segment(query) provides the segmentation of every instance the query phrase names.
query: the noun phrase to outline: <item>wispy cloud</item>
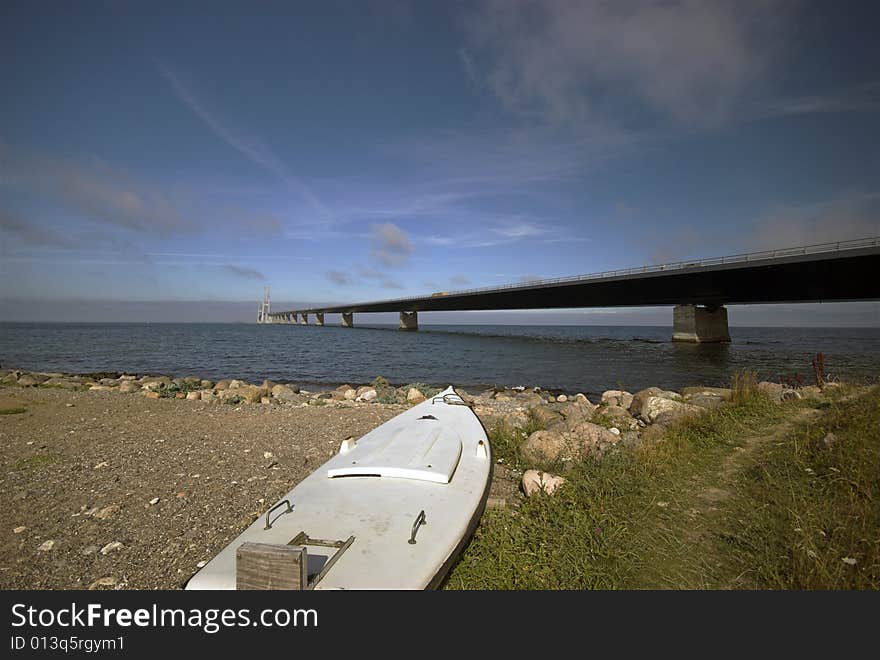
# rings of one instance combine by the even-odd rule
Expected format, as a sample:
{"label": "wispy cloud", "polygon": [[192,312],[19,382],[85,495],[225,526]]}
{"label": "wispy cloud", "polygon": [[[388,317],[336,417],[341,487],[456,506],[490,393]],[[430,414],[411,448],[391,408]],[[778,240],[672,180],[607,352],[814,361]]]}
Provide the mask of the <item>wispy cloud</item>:
{"label": "wispy cloud", "polygon": [[334,284],[342,286],[351,284],[353,281],[351,276],[347,273],[335,270],[330,270],[325,273],[325,277]]}
{"label": "wispy cloud", "polygon": [[404,264],[414,250],[413,245],[409,238],[399,227],[392,223],[387,223],[376,224],[371,227],[371,234],[372,246],[370,252],[371,257],[387,267],[396,267]]}
{"label": "wispy cloud", "polygon": [[[15,239],[21,244],[32,247],[75,248],[80,244],[66,235],[52,228],[31,222],[27,222],[16,215],[4,209],[0,209],[0,233]],[[4,240],[2,244],[3,248],[8,247],[8,242]]]}
{"label": "wispy cloud", "polygon": [[265,281],[267,278],[261,271],[248,267],[244,267],[233,264],[225,264],[222,268],[226,271],[245,279]]}
{"label": "wispy cloud", "polygon": [[235,149],[253,163],[274,175],[299,195],[319,216],[318,220],[332,220],[333,214],[314,194],[299,177],[295,176],[284,162],[274,154],[264,142],[257,138],[245,136],[231,129],[212,112],[168,65],[159,60],[155,60],[161,75],[167,80],[178,99],[210,129],[219,138]]}
{"label": "wispy cloud", "polygon": [[624,0],[612,3],[564,1],[547,3],[534,0],[488,0],[467,22],[469,42],[463,59],[472,78],[479,69],[487,86],[510,111],[555,123],[608,123],[621,126],[658,117],[686,123],[715,124],[729,117],[733,106],[754,89],[779,59],[781,47],[786,44],[789,3],[771,0],[759,3],[694,2],[686,0],[639,2]]}
{"label": "wispy cloud", "polygon": [[450,283],[455,286],[463,286],[471,284],[471,280],[466,276],[462,274],[454,274],[450,279]]}

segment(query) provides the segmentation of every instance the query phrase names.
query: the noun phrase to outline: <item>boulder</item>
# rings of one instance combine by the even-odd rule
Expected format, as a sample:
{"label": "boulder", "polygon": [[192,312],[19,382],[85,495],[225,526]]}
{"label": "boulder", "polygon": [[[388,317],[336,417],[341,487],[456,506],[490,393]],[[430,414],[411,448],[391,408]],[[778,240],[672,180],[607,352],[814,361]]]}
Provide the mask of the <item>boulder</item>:
{"label": "boulder", "polygon": [[637,422],[632,416],[627,409],[617,405],[609,405],[605,407],[598,408],[594,415],[594,419],[598,415],[616,426],[625,430],[634,430],[638,426]]}
{"label": "boulder", "polygon": [[370,401],[376,398],[379,395],[375,389],[370,388],[365,391],[358,396],[364,401]]}
{"label": "boulder", "polygon": [[199,391],[191,391],[186,394],[186,400],[194,400],[196,401],[201,400],[201,392]]}
{"label": "boulder", "polygon": [[785,388],[781,393],[781,401],[788,401],[799,400],[803,398],[798,389]]}
{"label": "boulder", "polygon": [[658,420],[664,423],[683,416],[697,414],[703,410],[700,407],[658,396],[653,396],[646,399],[643,404],[641,415],[642,419],[649,423],[656,423]]}
{"label": "boulder", "polygon": [[12,371],[7,373],[1,380],[0,378],[0,383],[5,384],[12,385],[17,384],[18,379],[21,373],[16,371]]}
{"label": "boulder", "polygon": [[264,394],[264,390],[260,387],[253,385],[245,384],[236,388],[229,387],[231,391],[244,398],[247,403],[259,403]]}
{"label": "boulder", "polygon": [[581,393],[577,393],[574,398],[575,403],[581,404],[588,403],[586,404],[591,404],[591,403],[587,397],[587,396]]}
{"label": "boulder", "polygon": [[344,399],[347,400],[354,400],[357,396],[356,390],[355,389],[349,388],[349,389],[345,390],[343,394]]}
{"label": "boulder", "polygon": [[200,390],[200,400],[207,403],[214,403],[218,400],[217,394],[212,390],[210,389]]}
{"label": "boulder", "polygon": [[119,392],[124,393],[132,393],[140,390],[142,386],[138,383],[130,380],[125,380],[120,383],[119,388]]}
{"label": "boulder", "polygon": [[556,401],[560,403],[565,403],[568,401],[568,397],[564,394],[561,394],[556,397]]}
{"label": "boulder", "polygon": [[526,461],[532,464],[544,464],[553,463],[561,459],[568,449],[565,437],[560,432],[544,430],[533,432],[522,445],[521,452]]}
{"label": "boulder", "polygon": [[578,425],[571,430],[570,435],[580,457],[584,457],[596,450],[602,448],[606,445],[613,445],[618,442],[619,436],[602,426],[589,422],[585,422]]}
{"label": "boulder", "polygon": [[249,384],[244,381],[236,379],[231,379],[228,384],[228,389],[239,389],[248,385]]}
{"label": "boulder", "polygon": [[29,373],[25,373],[20,376],[17,380],[16,384],[20,386],[36,386],[49,379],[39,377]]}
{"label": "boulder", "polygon": [[643,410],[646,401],[650,398],[662,398],[674,401],[682,401],[682,396],[675,392],[662,390],[656,387],[651,387],[640,391],[634,395],[629,410],[630,414],[635,417],[644,417]]}
{"label": "boulder", "polygon": [[522,481],[522,487],[523,491],[527,497],[531,497],[536,494],[542,492],[548,495],[552,495],[556,490],[566,482],[564,478],[551,473],[534,470],[528,470],[523,474]]}
{"label": "boulder", "polygon": [[699,395],[706,395],[719,397],[725,400],[729,400],[732,395],[732,391],[730,388],[708,387],[686,387],[681,390],[681,393],[686,401],[690,396]]}
{"label": "boulder", "polygon": [[633,400],[633,395],[627,391],[617,390],[608,390],[603,392],[601,402],[611,406],[618,406],[629,410]]}
{"label": "boulder", "polygon": [[425,397],[422,392],[415,388],[410,388],[406,395],[407,402],[413,404],[417,404],[425,401]]}
{"label": "boulder", "polygon": [[216,391],[223,391],[228,389],[231,381],[228,379],[224,379],[217,382],[212,388]]}
{"label": "boulder", "polygon": [[707,409],[713,409],[718,407],[725,402],[725,398],[709,393],[697,393],[685,397],[685,403]]}
{"label": "boulder", "polygon": [[782,397],[782,393],[785,388],[780,383],[773,383],[766,381],[762,381],[757,384],[757,391],[775,401],[781,401]]}
{"label": "boulder", "polygon": [[362,397],[364,393],[371,390],[375,391],[373,387],[369,385],[363,385],[365,386],[361,386],[356,389],[356,397]]}
{"label": "boulder", "polygon": [[202,379],[199,383],[199,387],[202,389],[212,389],[214,386],[214,382],[210,380],[204,379]]}
{"label": "boulder", "polygon": [[545,405],[531,407],[530,414],[540,426],[546,429],[553,424],[564,419],[563,415],[559,412]]}
{"label": "boulder", "polygon": [[163,377],[155,377],[149,378],[142,382],[143,389],[153,392],[158,392],[167,388],[171,385],[171,380],[167,377],[161,376]]}

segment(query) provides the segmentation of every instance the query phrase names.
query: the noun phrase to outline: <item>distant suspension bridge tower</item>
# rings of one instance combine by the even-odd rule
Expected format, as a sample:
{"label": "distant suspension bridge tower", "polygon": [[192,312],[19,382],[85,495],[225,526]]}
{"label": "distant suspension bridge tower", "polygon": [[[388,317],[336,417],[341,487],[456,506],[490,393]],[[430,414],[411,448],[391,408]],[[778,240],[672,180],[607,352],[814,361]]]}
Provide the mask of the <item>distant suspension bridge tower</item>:
{"label": "distant suspension bridge tower", "polygon": [[257,323],[271,323],[270,314],[270,286],[264,286],[264,296],[262,301],[258,305]]}

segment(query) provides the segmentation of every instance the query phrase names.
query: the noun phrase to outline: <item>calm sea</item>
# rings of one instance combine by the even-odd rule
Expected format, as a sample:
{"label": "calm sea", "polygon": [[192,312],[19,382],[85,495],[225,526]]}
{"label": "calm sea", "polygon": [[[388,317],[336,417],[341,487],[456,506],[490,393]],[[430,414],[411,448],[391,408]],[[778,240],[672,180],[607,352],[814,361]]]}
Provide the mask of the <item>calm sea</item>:
{"label": "calm sea", "polygon": [[880,377],[880,328],[731,328],[732,344],[695,345],[670,342],[671,327],[450,325],[422,326],[418,332],[402,332],[391,326],[361,326],[355,328],[243,324],[80,324],[4,323],[0,325],[0,364],[4,368],[85,373],[100,371],[199,376],[212,379],[236,377],[258,382],[265,378],[314,386],[369,382],[380,375],[395,384],[415,382],[466,387],[523,385],[594,394],[617,386],[633,391],[653,385],[672,389],[694,384],[726,385],[735,371],[750,367],[766,378],[801,376],[807,383],[812,380],[811,360],[818,351],[825,354],[827,372],[842,378],[874,382]]}

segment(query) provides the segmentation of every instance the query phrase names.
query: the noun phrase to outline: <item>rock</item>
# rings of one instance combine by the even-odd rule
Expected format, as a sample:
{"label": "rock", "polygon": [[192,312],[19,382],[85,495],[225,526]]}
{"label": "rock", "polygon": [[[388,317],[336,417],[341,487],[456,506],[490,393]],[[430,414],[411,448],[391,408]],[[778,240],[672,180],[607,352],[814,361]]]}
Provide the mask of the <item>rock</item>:
{"label": "rock", "polygon": [[18,379],[21,375],[20,372],[14,371],[7,373],[1,380],[0,378],[0,383],[9,385],[13,385],[17,384]]}
{"label": "rock", "polygon": [[44,378],[31,374],[23,374],[17,380],[16,384],[20,386],[35,386],[40,384],[49,379]]}
{"label": "rock", "polygon": [[370,401],[376,398],[378,395],[375,389],[370,388],[359,395],[363,401]]}
{"label": "rock", "polygon": [[682,396],[675,392],[662,390],[656,387],[651,387],[640,391],[633,396],[633,400],[629,407],[630,414],[635,417],[639,416],[644,417],[642,413],[642,409],[646,400],[652,397],[657,397],[677,401],[682,400]]}
{"label": "rock", "polygon": [[141,386],[140,384],[130,380],[125,380],[120,383],[119,388],[119,393],[132,393],[140,390]]}
{"label": "rock", "polygon": [[54,540],[47,540],[36,549],[41,552],[47,552],[53,550],[56,543]]}
{"label": "rock", "polygon": [[351,388],[344,391],[343,396],[345,400],[354,400],[357,396],[356,390]]}
{"label": "rock", "polygon": [[105,519],[109,518],[120,509],[120,505],[112,504],[101,509],[92,515],[93,517],[99,519]]}
{"label": "rock", "polygon": [[553,474],[536,470],[528,470],[523,474],[522,481],[522,487],[524,492],[527,497],[531,497],[536,494],[542,492],[551,495],[561,486],[567,481],[564,478]]}
{"label": "rock", "polygon": [[149,505],[152,506],[156,504],[160,501],[160,498],[158,497],[154,497],[149,501]]}
{"label": "rock", "polygon": [[356,396],[358,397],[362,397],[365,392],[375,389],[373,387],[368,385],[363,385],[365,386],[361,386],[356,389]]}
{"label": "rock", "polygon": [[182,400],[186,398],[187,394],[184,392],[176,392],[174,396],[175,399],[180,399]]}
{"label": "rock", "polygon": [[628,410],[618,405],[609,405],[597,409],[594,415],[594,421],[597,415],[606,420],[606,423],[610,423],[625,429],[630,430],[636,429],[638,425],[636,421],[630,414]]}
{"label": "rock", "polygon": [[115,388],[110,386],[103,385],[99,385],[95,384],[97,385],[92,385],[89,387],[89,391],[108,391],[115,390]]}
{"label": "rock", "polygon": [[564,403],[568,401],[568,397],[564,394],[560,394],[560,395],[556,397],[556,401],[560,403]]}
{"label": "rock", "polygon": [[782,401],[787,401],[800,400],[802,397],[799,391],[795,389],[785,388],[781,393],[780,397]]}
{"label": "rock", "polygon": [[279,400],[286,402],[299,401],[301,398],[292,388],[286,385],[275,385],[271,390],[271,396]]}
{"label": "rock", "polygon": [[608,390],[603,392],[601,402],[611,406],[618,406],[628,410],[633,400],[633,395],[627,391],[617,390]]}
{"label": "rock", "polygon": [[559,432],[543,430],[533,432],[522,445],[521,452],[526,461],[532,464],[545,464],[557,462],[567,450],[567,444],[563,435]]}
{"label": "rock", "polygon": [[700,395],[707,395],[720,397],[724,400],[729,400],[732,396],[732,390],[728,388],[708,387],[686,387],[681,390],[681,393],[686,401],[689,396]]}
{"label": "rock", "polygon": [[756,386],[758,391],[768,397],[772,400],[777,402],[782,400],[782,393],[785,388],[781,384],[768,382],[769,381],[761,381]]}
{"label": "rock", "polygon": [[224,379],[217,382],[213,387],[214,390],[218,392],[220,391],[224,391],[228,389],[231,381],[228,379]]}
{"label": "rock", "polygon": [[125,547],[121,542],[115,541],[105,545],[105,546],[101,548],[100,553],[105,556],[112,552],[121,550]]}
{"label": "rock", "polygon": [[259,403],[263,395],[263,391],[262,388],[254,385],[244,384],[234,388],[231,385],[229,391],[241,397],[248,403]]}
{"label": "rock", "polygon": [[217,396],[212,389],[211,391],[207,389],[200,391],[200,397],[201,401],[208,403],[215,403],[217,400]]}
{"label": "rock", "polygon": [[195,401],[201,400],[201,391],[190,391],[185,396],[186,400]]}
{"label": "rock", "polygon": [[534,420],[545,429],[556,422],[564,420],[563,414],[545,405],[542,405],[531,408],[530,413]]}
{"label": "rock", "polygon": [[822,390],[817,386],[813,385],[803,387],[798,390],[802,398],[813,399],[820,398],[822,394]]}
{"label": "rock", "polygon": [[102,378],[98,381],[100,385],[103,385],[113,387],[117,386],[120,382],[118,378]]}
{"label": "rock", "polygon": [[584,394],[580,393],[577,393],[574,398],[576,403],[582,404],[583,403],[591,403],[588,398]]}
{"label": "rock", "polygon": [[410,388],[406,395],[407,402],[413,404],[417,404],[425,401],[425,397],[422,392],[415,388]]}
{"label": "rock", "polygon": [[609,431],[615,435],[621,435],[621,431],[619,429],[615,427],[611,427],[610,429],[609,427]]}
{"label": "rock", "polygon": [[214,382],[210,380],[206,379],[201,379],[198,384],[200,389],[212,389],[214,386]]}
{"label": "rock", "polygon": [[577,455],[582,458],[585,457],[604,444],[608,444],[612,445],[618,443],[619,437],[604,427],[590,422],[583,422],[572,429],[570,433],[575,446]]}
{"label": "rock", "polygon": [[160,398],[160,394],[158,392],[149,390],[143,390],[145,398],[158,399]]}
{"label": "rock", "polygon": [[104,588],[114,588],[120,583],[119,578],[112,576],[106,576],[96,580],[89,585],[88,590],[98,590]]}
{"label": "rock", "polygon": [[236,379],[234,379],[230,381],[229,380],[228,389],[239,389],[250,385],[244,381]]}
{"label": "rock", "polygon": [[168,377],[163,376],[148,379],[142,383],[143,389],[156,392],[169,388],[172,383]]}
{"label": "rock", "polygon": [[98,552],[100,548],[96,545],[89,545],[82,550],[81,553],[83,556],[87,556],[92,555]]}
{"label": "rock", "polygon": [[685,415],[696,414],[702,411],[700,407],[658,396],[649,397],[643,402],[641,416],[647,423],[655,423],[662,415],[664,423]]}
{"label": "rock", "polygon": [[685,397],[685,402],[689,404],[701,407],[707,409],[713,409],[718,407],[724,403],[725,399],[719,396],[708,393],[699,393]]}
{"label": "rock", "polygon": [[25,526],[18,526],[13,529],[13,533],[16,534],[20,534],[24,532],[28,528]]}

